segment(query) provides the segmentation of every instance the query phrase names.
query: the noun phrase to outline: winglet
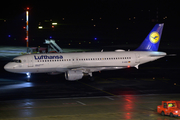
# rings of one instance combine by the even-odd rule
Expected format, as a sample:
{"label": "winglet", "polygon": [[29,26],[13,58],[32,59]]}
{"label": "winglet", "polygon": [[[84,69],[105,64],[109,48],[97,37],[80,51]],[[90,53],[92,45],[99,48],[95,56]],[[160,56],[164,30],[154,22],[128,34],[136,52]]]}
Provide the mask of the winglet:
{"label": "winglet", "polygon": [[156,24],[149,34],[147,36],[143,42],[135,51],[157,51],[158,49],[161,37],[164,24],[164,23],[160,24]]}

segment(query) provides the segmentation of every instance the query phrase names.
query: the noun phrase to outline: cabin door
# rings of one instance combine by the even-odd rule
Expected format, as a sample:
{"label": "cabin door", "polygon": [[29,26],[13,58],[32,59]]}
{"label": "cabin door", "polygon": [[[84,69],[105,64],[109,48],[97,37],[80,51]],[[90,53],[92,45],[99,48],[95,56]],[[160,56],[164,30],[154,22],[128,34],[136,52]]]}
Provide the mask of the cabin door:
{"label": "cabin door", "polygon": [[136,53],[135,55],[136,57],[136,61],[134,62],[139,63],[140,63],[140,54]]}
{"label": "cabin door", "polygon": [[29,56],[27,57],[28,63],[28,67],[33,67],[33,56]]}

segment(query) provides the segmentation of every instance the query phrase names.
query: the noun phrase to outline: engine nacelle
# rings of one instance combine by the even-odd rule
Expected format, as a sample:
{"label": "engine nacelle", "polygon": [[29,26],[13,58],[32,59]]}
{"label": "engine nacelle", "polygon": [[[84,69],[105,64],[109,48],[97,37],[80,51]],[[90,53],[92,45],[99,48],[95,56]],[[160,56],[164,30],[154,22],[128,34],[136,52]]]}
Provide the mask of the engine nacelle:
{"label": "engine nacelle", "polygon": [[70,70],[66,72],[65,73],[65,79],[68,80],[73,81],[77,80],[82,79],[83,75],[82,71],[74,70]]}

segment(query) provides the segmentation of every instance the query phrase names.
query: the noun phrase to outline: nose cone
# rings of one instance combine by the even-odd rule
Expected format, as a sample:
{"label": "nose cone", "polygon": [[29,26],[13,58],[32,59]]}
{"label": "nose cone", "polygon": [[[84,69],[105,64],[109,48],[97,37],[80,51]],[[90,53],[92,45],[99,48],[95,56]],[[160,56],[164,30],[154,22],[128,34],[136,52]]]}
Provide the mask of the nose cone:
{"label": "nose cone", "polygon": [[5,65],[4,68],[6,71],[11,72],[13,72],[11,70],[13,69],[11,65],[9,63]]}
{"label": "nose cone", "polygon": [[9,69],[9,65],[7,63],[4,67],[5,70],[7,71]]}

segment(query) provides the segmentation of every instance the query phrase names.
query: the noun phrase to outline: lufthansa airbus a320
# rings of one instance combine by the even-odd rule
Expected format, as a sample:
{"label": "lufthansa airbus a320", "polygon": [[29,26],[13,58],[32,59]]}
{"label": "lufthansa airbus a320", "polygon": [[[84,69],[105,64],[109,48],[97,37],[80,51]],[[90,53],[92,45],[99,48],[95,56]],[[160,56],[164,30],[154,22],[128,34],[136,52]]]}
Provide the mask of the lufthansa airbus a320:
{"label": "lufthansa airbus a320", "polygon": [[72,81],[82,79],[83,75],[88,75],[92,78],[92,73],[95,72],[105,70],[113,70],[134,67],[138,68],[139,65],[142,64],[152,61],[156,60],[165,56],[166,56],[166,52],[159,52],[158,49],[164,24],[156,24],[149,34],[147,36],[140,46],[135,50],[134,51],[130,51],[118,50],[110,52],[92,52],[70,53],[58,53],[36,54],[24,55],[14,58],[12,62],[7,63],[4,67],[5,70],[10,72],[27,74],[28,77],[30,77],[31,73],[48,73],[53,75],[54,74],[65,73],[65,79],[68,80]]}

